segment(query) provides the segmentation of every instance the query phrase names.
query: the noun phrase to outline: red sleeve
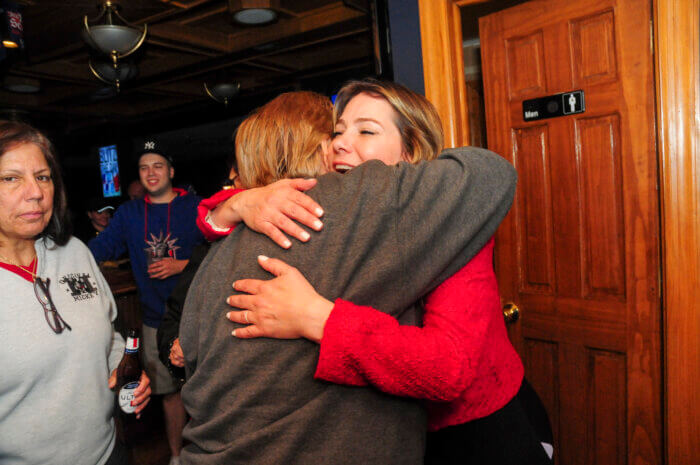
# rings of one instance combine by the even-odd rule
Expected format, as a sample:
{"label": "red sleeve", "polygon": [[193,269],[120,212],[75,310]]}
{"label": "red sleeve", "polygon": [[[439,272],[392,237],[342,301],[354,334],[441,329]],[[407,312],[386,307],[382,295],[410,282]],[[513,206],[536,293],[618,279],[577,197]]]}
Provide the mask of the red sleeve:
{"label": "red sleeve", "polygon": [[243,191],[243,189],[226,189],[218,192],[209,198],[203,200],[198,204],[197,213],[196,224],[207,240],[212,242],[227,236],[234,228],[230,228],[228,231],[222,232],[214,230],[206,221],[205,219],[208,213],[221,203],[234,195]]}
{"label": "red sleeve", "polygon": [[358,385],[370,384],[390,394],[440,401],[450,401],[456,399],[474,377],[481,351],[487,347],[486,338],[494,310],[500,316],[500,302],[492,260],[494,242],[492,238],[483,249],[463,268],[433,291],[425,302],[424,327],[402,326],[394,318],[377,310],[337,300],[324,329],[315,378],[339,384]]}

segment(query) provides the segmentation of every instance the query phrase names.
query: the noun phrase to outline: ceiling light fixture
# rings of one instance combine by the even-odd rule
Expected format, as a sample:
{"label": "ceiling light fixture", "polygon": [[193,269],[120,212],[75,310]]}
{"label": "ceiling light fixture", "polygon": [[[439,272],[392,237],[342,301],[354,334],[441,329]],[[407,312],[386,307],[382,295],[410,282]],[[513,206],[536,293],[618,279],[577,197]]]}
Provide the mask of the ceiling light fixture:
{"label": "ceiling light fixture", "polygon": [[35,79],[17,76],[7,76],[3,82],[3,87],[7,90],[11,92],[25,94],[38,93],[41,89],[41,85],[39,80]]}
{"label": "ceiling light fixture", "polygon": [[119,92],[121,87],[121,83],[127,80],[132,79],[138,74],[138,68],[135,64],[128,62],[122,62],[115,65],[110,63],[99,61],[93,64],[93,62],[89,60],[89,67],[94,76],[98,78],[101,81],[116,88],[117,92]]}
{"label": "ceiling light fixture", "polygon": [[240,83],[218,83],[209,88],[205,82],[204,84],[204,88],[207,95],[217,102],[224,104],[224,106],[228,106],[229,101],[239,93],[240,89]]}
{"label": "ceiling light fixture", "polygon": [[280,4],[280,0],[228,0],[228,9],[234,21],[242,25],[255,26],[260,26],[269,24],[277,20]]}
{"label": "ceiling light fixture", "polygon": [[[130,55],[140,48],[145,40],[147,32],[147,24],[140,29],[128,22],[119,14],[120,6],[114,1],[106,1],[102,4],[100,13],[96,18],[89,20],[87,14],[84,18],[84,27],[83,36],[87,43],[101,52],[110,56],[112,63],[116,66],[117,61]],[[104,24],[98,24],[90,26],[89,22],[96,22],[100,20],[104,17]],[[114,24],[115,19],[119,19],[124,25]]]}

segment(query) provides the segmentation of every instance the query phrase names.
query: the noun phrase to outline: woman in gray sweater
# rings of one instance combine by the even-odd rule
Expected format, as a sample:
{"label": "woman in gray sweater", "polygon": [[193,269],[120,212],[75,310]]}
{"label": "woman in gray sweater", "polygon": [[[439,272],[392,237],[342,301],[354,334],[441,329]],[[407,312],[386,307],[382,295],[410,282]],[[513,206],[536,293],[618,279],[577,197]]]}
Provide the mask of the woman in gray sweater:
{"label": "woman in gray sweater", "polygon": [[[126,464],[126,456],[121,448],[116,447],[113,417],[114,393],[109,390],[116,383],[115,370],[124,352],[124,341],[111,325],[117,314],[116,304],[106,282],[87,247],[70,235],[65,194],[57,160],[50,142],[37,130],[23,123],[0,121],[0,297],[0,369],[0,463],[9,465],[42,464]],[[143,374],[134,402],[137,416],[148,402],[150,395],[149,379]]]}

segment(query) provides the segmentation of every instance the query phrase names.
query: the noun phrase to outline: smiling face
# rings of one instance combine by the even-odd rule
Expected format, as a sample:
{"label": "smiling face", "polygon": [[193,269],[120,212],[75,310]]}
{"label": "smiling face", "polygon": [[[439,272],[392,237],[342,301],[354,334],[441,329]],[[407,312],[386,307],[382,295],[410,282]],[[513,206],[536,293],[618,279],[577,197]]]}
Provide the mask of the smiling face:
{"label": "smiling face", "polygon": [[174,175],[174,170],[163,156],[153,153],[146,153],[139,158],[139,175],[141,183],[151,197],[159,197],[169,192],[172,188],[172,179]]}
{"label": "smiling face", "polygon": [[53,211],[54,186],[49,166],[41,150],[37,145],[30,143],[24,143],[11,148],[0,157],[0,242],[2,243],[33,239],[45,229],[51,218]]}
{"label": "smiling face", "polygon": [[366,93],[360,93],[349,101],[336,123],[332,147],[334,156],[333,167],[338,171],[345,171],[361,164],[369,160],[379,160],[388,165],[393,165],[408,158],[404,148],[399,130],[395,122],[398,116],[386,99]]}

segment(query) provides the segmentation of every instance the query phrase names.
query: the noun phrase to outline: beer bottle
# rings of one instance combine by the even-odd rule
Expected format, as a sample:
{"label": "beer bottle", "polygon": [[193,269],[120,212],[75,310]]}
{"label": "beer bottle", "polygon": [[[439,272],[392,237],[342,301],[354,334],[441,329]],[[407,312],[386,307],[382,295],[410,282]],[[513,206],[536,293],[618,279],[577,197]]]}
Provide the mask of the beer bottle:
{"label": "beer bottle", "polygon": [[131,402],[134,398],[134,391],[138,387],[142,370],[138,352],[139,350],[139,339],[137,330],[129,328],[124,355],[117,368],[117,399],[120,409],[127,414],[133,414],[136,407],[131,405]]}

